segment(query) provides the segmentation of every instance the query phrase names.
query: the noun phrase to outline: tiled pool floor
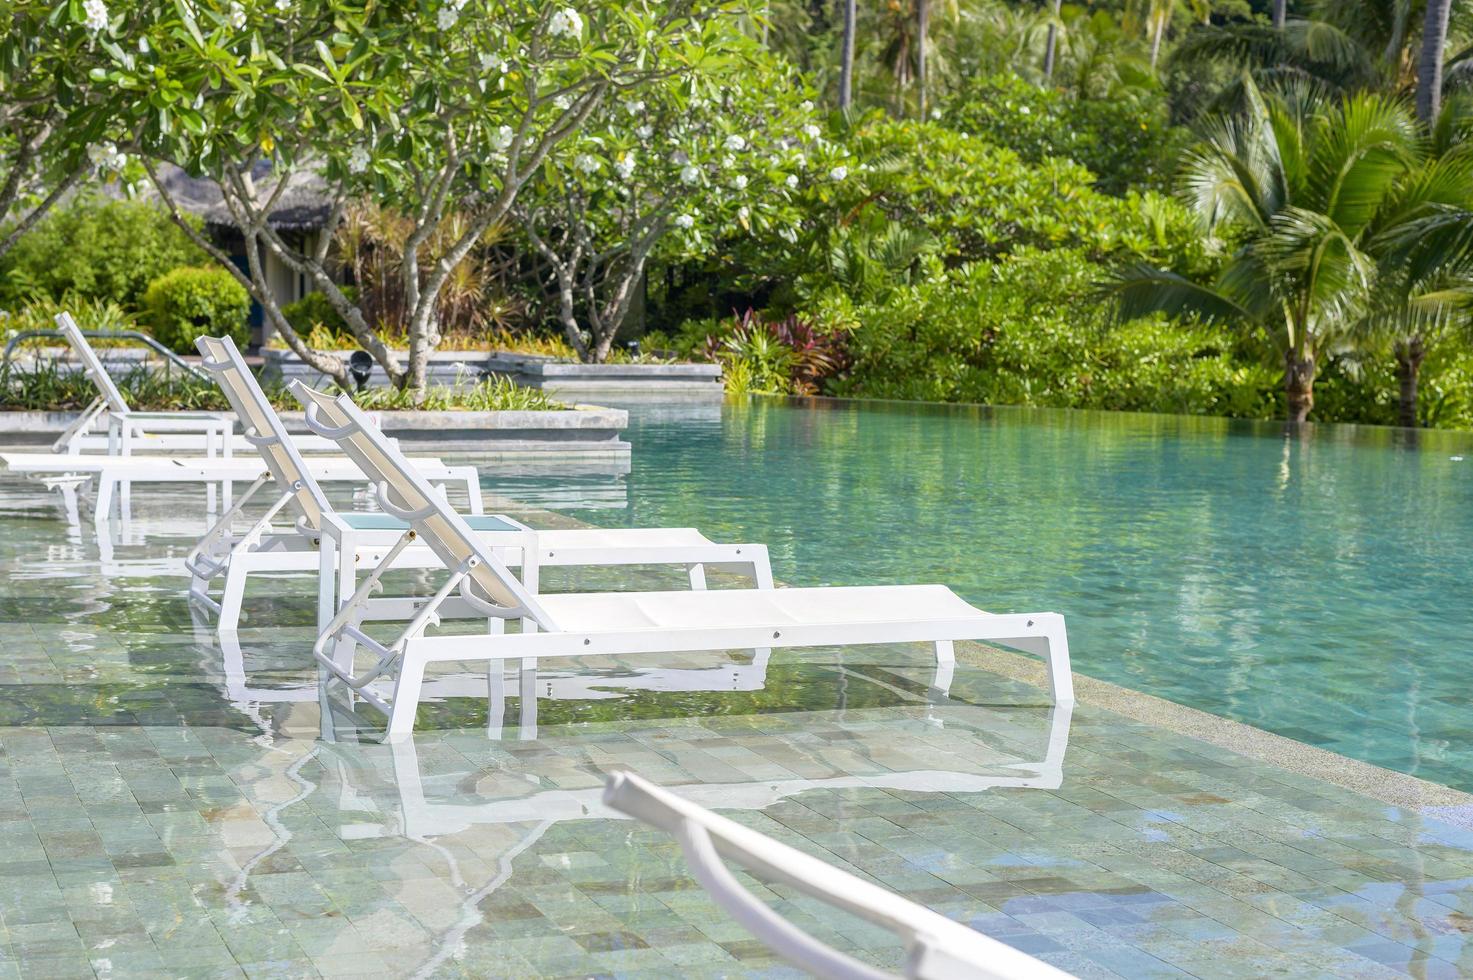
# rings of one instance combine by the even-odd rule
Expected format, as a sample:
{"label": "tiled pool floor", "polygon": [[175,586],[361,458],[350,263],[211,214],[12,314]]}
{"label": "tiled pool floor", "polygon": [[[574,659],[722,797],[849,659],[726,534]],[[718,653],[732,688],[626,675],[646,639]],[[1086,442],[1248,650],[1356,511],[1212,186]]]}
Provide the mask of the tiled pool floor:
{"label": "tiled pool floor", "polygon": [[[464,696],[426,705],[414,742],[393,748],[372,742],[378,720],[331,698],[325,725],[307,661],[311,604],[301,580],[273,582],[237,644],[221,647],[206,630],[196,632],[169,560],[183,554],[186,499],[150,494],[155,536],[120,548],[109,570],[69,530],[55,498],[39,487],[0,479],[0,922],[0,976],[640,976],[791,975],[707,900],[668,837],[607,812],[597,801],[604,772],[625,765],[771,835],[877,881],[1082,976],[1452,976],[1473,969],[1473,832],[1085,702],[1067,716],[1045,707],[1040,691],[986,669],[988,654],[965,646],[949,695],[934,694],[925,658],[912,649],[778,653],[764,666],[745,653],[683,658],[657,665],[601,659],[509,679],[497,705]],[[776,888],[758,891],[813,932],[880,965],[899,963],[889,936]],[[470,690],[485,677],[452,668],[452,684]]]}

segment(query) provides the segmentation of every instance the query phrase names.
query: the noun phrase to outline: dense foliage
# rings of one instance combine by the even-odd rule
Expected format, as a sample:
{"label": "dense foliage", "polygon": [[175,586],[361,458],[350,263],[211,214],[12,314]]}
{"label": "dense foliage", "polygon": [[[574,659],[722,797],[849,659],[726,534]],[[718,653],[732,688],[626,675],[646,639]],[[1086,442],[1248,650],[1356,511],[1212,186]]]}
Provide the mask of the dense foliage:
{"label": "dense foliage", "polygon": [[[44,93],[46,69],[76,109],[37,152],[26,200],[41,203],[79,167],[121,185],[143,181],[174,207],[157,167],[170,162],[217,181],[245,260],[180,212],[177,231],[138,204],[79,202],[28,231],[12,216],[0,298],[17,324],[40,320],[41,303],[98,299],[137,309],[144,284],[175,266],[199,264],[179,247],[187,239],[251,293],[276,341],[341,381],[341,347],[366,348],[411,402],[423,400],[427,352],[446,340],[473,348],[502,342],[588,360],[675,355],[720,360],[732,389],[1447,425],[1469,424],[1473,258],[1473,7],[1444,0],[1230,0],[854,4],[783,0],[670,0],[650,5],[433,2],[416,15],[339,0],[261,6],[90,1],[58,8],[17,0],[17,18],[46,37],[9,43],[0,89]],[[269,220],[288,179],[312,178],[329,211],[324,235],[290,239]],[[243,307],[213,304],[147,320],[181,347],[195,329],[240,329]],[[311,294],[282,309],[269,285],[263,255],[302,278]],[[20,131],[56,114],[30,103],[16,118]],[[20,145],[0,138],[0,172]]]}
{"label": "dense foliage", "polygon": [[67,295],[79,298],[111,301],[131,309],[138,309],[150,281],[177,267],[199,263],[200,255],[184,233],[160,209],[145,202],[88,197],[52,211],[0,259],[0,308],[15,307],[33,293],[56,297]]}

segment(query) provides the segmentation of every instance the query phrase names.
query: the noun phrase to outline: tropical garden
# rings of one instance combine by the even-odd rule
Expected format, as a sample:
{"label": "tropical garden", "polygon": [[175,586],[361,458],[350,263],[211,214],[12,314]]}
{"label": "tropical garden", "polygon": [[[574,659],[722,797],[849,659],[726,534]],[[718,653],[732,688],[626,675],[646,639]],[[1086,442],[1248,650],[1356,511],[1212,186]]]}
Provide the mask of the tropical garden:
{"label": "tropical garden", "polygon": [[[947,0],[650,0],[424,0],[375,4],[358,0],[0,0],[0,304],[11,330],[39,327],[63,304],[87,327],[144,329],[183,352],[202,331],[265,340],[347,385],[346,350],[368,351],[405,405],[432,397],[427,365],[435,349],[502,348],[590,361],[716,359],[733,391],[937,400],[1473,428],[1473,3],[1450,0]],[[203,217],[180,197],[178,175],[209,185],[218,203]],[[308,235],[280,220],[307,196],[317,218]],[[306,284],[304,299],[280,302],[273,267]]]}

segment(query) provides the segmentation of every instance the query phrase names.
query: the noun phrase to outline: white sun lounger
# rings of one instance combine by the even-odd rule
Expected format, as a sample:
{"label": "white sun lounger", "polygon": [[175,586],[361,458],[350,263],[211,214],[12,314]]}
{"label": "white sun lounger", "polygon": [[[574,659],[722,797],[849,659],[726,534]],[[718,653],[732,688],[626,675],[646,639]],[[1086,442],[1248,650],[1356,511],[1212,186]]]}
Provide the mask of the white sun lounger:
{"label": "white sun lounger", "polygon": [[[117,455],[178,451],[209,456],[231,456],[235,450],[249,452],[251,444],[234,434],[233,420],[224,412],[150,412],[133,410],[107,370],[104,363],[68,312],[55,317],[58,327],[99,395],[52,445],[53,452],[74,453],[103,451]],[[298,449],[309,452],[336,452],[335,447],[328,441],[309,436],[302,439]],[[92,431],[100,423],[106,427],[106,434]]]}
{"label": "white sun lounger", "polygon": [[[313,651],[319,662],[389,717],[386,739],[403,738],[412,730],[425,667],[433,662],[813,646],[912,643],[933,645],[938,662],[954,661],[953,644],[957,639],[990,640],[1041,651],[1046,657],[1054,702],[1072,702],[1073,696],[1064,619],[1055,613],[993,615],[974,608],[942,585],[534,595],[345,395],[335,399],[296,381],[289,387],[305,406],[308,426],[339,444],[371,477],[380,506],[411,526],[321,633]],[[414,542],[430,547],[450,574],[435,595],[419,607],[404,633],[386,645],[362,633],[354,622],[377,581]],[[489,632],[481,635],[424,635],[452,593],[487,619]],[[395,678],[392,702],[364,690],[371,681],[391,675]],[[379,655],[375,666],[355,674],[354,655],[359,644]],[[506,619],[522,619],[520,635],[497,632]]]}
{"label": "white sun lounger", "polygon": [[695,878],[726,912],[780,957],[818,977],[839,980],[876,980],[893,976],[829,946],[799,929],[742,886],[725,864],[727,860],[764,879],[778,882],[894,933],[907,949],[904,976],[932,980],[1037,980],[1070,976],[1042,961],[912,901],[684,799],[628,771],[610,773],[603,796],[605,804],[663,830],[676,839]]}
{"label": "white sun lounger", "polygon": [[[81,363],[84,372],[99,394],[53,444],[53,451],[67,453],[103,450],[112,455],[129,455],[136,451],[160,451],[189,450],[209,456],[231,454],[233,423],[221,412],[140,412],[132,410],[95,351],[69,313],[63,312],[56,316],[55,321],[68,344]],[[98,421],[106,425],[106,435],[93,434],[92,430]]]}
{"label": "white sun lounger", "polygon": [[[250,450],[251,442],[233,433],[234,421],[226,412],[140,412],[132,410],[95,351],[68,312],[55,317],[58,326],[99,395],[51,446],[51,453],[6,453],[0,460],[5,469],[55,485],[95,482],[97,495],[94,519],[98,529],[104,528],[115,502],[125,516],[129,510],[132,483],[194,483],[207,488],[207,513],[216,514],[217,487],[223,494],[223,506],[230,507],[233,482],[249,482],[260,475],[260,464],[253,454],[236,461],[234,450]],[[314,459],[315,471],[323,482],[350,479],[355,471],[338,456],[332,463]],[[313,435],[300,438],[298,449],[337,454],[336,444]],[[106,435],[91,432],[99,420],[106,425]],[[465,469],[448,478],[453,481],[465,479]],[[446,471],[436,460],[431,465],[436,472]],[[105,535],[99,530],[99,544],[105,543]],[[181,456],[166,456],[162,453],[185,453]]]}
{"label": "white sun lounger", "polygon": [[[355,593],[358,571],[379,564],[409,524],[388,514],[336,512],[311,476],[310,470],[231,339],[199,338],[204,367],[214,375],[270,471],[278,497],[245,536],[233,537],[228,520],[223,520],[200,541],[185,563],[193,576],[190,596],[218,612],[218,631],[237,629],[247,580],[253,572],[317,571],[319,575],[319,629],[337,611],[339,599]],[[536,532],[507,516],[480,514],[478,495],[467,524],[510,565],[523,566],[523,579],[535,591],[538,567],[653,565],[677,565],[687,572],[693,588],[704,588],[707,565],[748,569],[760,587],[771,587],[772,581],[766,546],[751,544],[716,544],[693,529],[574,529]],[[372,599],[360,606],[366,618],[410,619],[420,603],[416,600]],[[441,562],[431,549],[417,546],[399,553],[398,568],[438,568]],[[283,534],[268,534],[270,520],[285,507],[295,515],[294,531]],[[209,581],[224,576],[219,602],[208,596]],[[535,552],[533,561],[523,561],[524,548]],[[441,615],[455,614],[453,607],[441,610]],[[465,613],[483,619],[477,609]]]}

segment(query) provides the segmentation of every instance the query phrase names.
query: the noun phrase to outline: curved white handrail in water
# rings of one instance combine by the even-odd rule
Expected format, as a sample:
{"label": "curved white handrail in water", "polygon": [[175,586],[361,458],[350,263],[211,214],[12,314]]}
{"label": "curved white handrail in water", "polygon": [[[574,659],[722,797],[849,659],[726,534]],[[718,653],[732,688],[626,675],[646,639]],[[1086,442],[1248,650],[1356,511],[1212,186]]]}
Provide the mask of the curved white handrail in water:
{"label": "curved white handrail in water", "polygon": [[1063,978],[1069,975],[1035,958],[920,905],[703,808],[628,771],[611,773],[602,798],[609,806],[670,833],[678,840],[696,879],[731,916],[778,955],[817,976],[839,980],[869,980],[891,976],[817,940],[780,916],[738,882],[722,860],[731,861],[762,878],[782,882],[812,897],[895,933],[907,950],[905,976],[930,980],[1020,980],[1024,978]]}

